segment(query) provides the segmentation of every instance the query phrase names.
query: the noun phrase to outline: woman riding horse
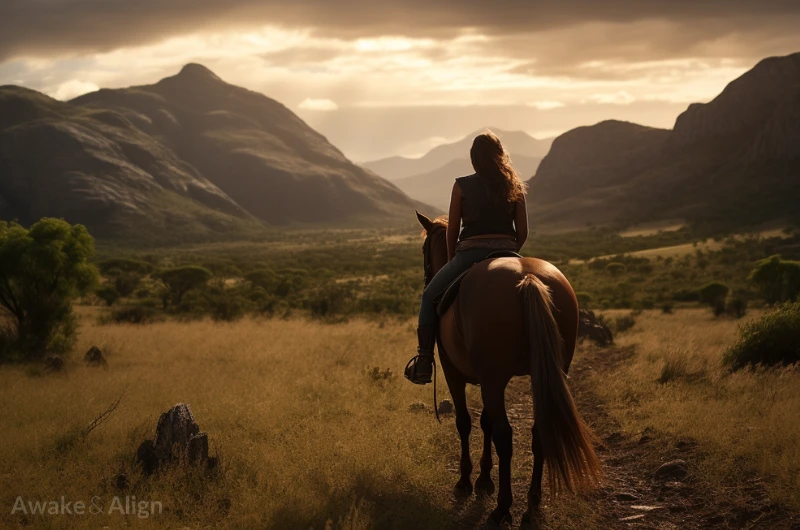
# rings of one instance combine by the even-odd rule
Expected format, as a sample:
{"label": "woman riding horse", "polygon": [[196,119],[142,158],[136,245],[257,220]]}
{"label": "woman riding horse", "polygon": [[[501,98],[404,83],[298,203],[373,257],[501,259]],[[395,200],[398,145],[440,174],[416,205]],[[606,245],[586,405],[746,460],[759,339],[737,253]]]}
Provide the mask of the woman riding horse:
{"label": "woman riding horse", "polygon": [[498,138],[489,132],[476,137],[470,153],[476,174],[457,179],[452,192],[449,223],[441,218],[433,221],[417,213],[427,237],[423,246],[426,282],[420,311],[418,355],[409,363],[405,376],[421,385],[431,381],[436,315],[434,303],[445,287],[463,271],[470,269],[461,281],[457,298],[439,318],[439,357],[455,409],[456,425],[461,441],[460,477],[455,490],[463,495],[472,493],[470,445],[471,419],[466,400],[466,384],[479,384],[484,408],[479,421],[485,437],[475,490],[492,493],[492,443],[499,459],[499,487],[497,506],[489,518],[496,523],[509,521],[512,502],[511,476],[512,434],[505,407],[505,390],[512,377],[530,375],[533,393],[534,423],[532,427],[533,472],[528,497],[528,509],[522,518],[529,521],[540,502],[544,463],[548,465],[551,490],[592,483],[599,475],[599,464],[592,446],[593,434],[580,418],[566,381],[577,338],[578,304],[569,282],[555,266],[540,259],[515,257],[484,258],[498,250],[517,251],[525,241],[527,229],[523,186],[509,164],[508,156]]}
{"label": "woman riding horse", "polygon": [[501,250],[518,251],[525,242],[528,233],[524,186],[511,165],[508,153],[497,136],[488,131],[474,138],[470,153],[474,174],[456,179],[452,191],[448,217],[447,240],[448,263],[438,271],[425,288],[422,297],[417,330],[418,340],[418,354],[409,367],[408,378],[415,384],[426,384],[431,382],[434,355],[436,310],[435,301],[452,281],[474,264],[483,260],[490,254]]}

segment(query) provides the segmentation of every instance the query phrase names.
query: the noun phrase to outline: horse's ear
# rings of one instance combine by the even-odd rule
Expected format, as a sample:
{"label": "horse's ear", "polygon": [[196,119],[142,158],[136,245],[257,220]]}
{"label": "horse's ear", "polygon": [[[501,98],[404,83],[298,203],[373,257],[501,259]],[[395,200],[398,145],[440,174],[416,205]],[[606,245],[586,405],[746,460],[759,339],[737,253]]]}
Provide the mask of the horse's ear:
{"label": "horse's ear", "polygon": [[424,215],[415,210],[416,215],[418,220],[423,227],[427,232],[430,232],[434,225],[433,221]]}

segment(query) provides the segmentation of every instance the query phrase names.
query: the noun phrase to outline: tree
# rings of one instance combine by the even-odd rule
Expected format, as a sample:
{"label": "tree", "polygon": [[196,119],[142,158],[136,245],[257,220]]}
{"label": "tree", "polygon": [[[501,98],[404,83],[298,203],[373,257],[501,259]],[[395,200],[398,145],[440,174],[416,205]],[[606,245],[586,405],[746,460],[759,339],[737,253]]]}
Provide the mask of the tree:
{"label": "tree", "polygon": [[196,266],[184,266],[162,270],[156,273],[155,277],[163,282],[166,289],[164,301],[165,308],[170,302],[174,305],[179,305],[184,295],[189,291],[200,287],[204,285],[210,280],[212,276],[211,272],[202,267]]}
{"label": "tree", "polygon": [[755,284],[766,301],[771,304],[797,300],[800,295],[800,262],[781,259],[781,255],[774,255],[757,262],[755,267],[748,277],[749,281]]}
{"label": "tree", "polygon": [[605,268],[608,272],[615,276],[626,270],[625,264],[618,262],[611,262],[606,265]]}
{"label": "tree", "polygon": [[75,337],[75,321],[72,311],[72,299],[87,293],[98,280],[98,270],[89,261],[94,252],[94,240],[83,225],[72,225],[61,219],[43,218],[27,229],[16,223],[0,222],[0,306],[10,317],[10,325],[1,332],[11,349],[25,357],[41,355],[47,352],[62,353],[72,347]]}

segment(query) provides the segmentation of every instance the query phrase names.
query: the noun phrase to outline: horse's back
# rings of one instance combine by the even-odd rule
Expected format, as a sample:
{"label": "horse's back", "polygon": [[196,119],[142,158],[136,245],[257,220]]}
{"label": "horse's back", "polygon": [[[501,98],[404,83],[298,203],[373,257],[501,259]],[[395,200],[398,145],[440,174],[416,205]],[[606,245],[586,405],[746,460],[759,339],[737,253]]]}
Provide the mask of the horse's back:
{"label": "horse's back", "polygon": [[525,308],[519,282],[528,275],[534,275],[550,289],[555,310],[554,314],[565,345],[565,354],[571,359],[577,334],[578,308],[574,293],[568,281],[558,269],[548,262],[534,258],[497,258],[475,264],[463,279],[457,300],[453,307],[442,319],[442,334],[447,354],[465,375],[484,373],[509,362],[518,376],[528,373],[529,362],[526,326]]}

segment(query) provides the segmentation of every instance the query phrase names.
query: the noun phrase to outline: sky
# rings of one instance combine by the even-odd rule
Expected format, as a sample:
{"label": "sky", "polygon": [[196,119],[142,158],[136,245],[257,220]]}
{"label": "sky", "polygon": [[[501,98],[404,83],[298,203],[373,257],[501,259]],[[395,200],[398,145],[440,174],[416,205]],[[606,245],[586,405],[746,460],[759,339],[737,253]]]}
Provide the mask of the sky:
{"label": "sky", "polygon": [[394,155],[419,156],[438,144],[457,140],[485,126],[524,131],[538,138],[555,136],[570,129],[608,119],[619,119],[667,129],[690,103],[710,101],[730,82],[765,57],[800,52],[800,3],[796,0],[569,0],[553,1],[519,0],[226,0],[0,0],[0,84],[23,85],[64,101],[98,88],[150,84],[175,73],[189,61],[204,64],[227,82],[258,91],[285,104],[357,163]]}

